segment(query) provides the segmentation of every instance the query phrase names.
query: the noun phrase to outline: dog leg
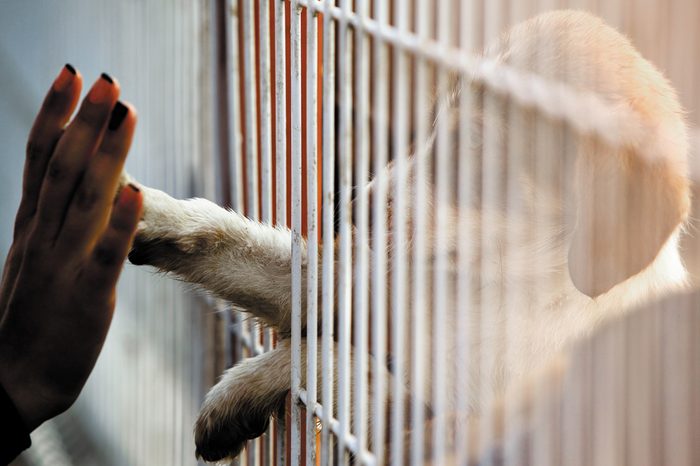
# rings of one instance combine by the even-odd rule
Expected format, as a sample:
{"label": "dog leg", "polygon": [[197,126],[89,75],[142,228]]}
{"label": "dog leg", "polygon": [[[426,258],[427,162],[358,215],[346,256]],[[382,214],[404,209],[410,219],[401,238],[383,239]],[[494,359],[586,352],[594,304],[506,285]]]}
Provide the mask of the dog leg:
{"label": "dog leg", "polygon": [[[267,325],[276,328],[283,337],[291,334],[291,235],[289,230],[253,221],[204,199],[177,200],[156,189],[142,187],[144,198],[144,212],[128,259],[136,265],[152,265],[163,271],[171,272],[188,282],[198,285],[261,319]],[[302,281],[306,276],[306,247],[303,243]]]}
{"label": "dog leg", "polygon": [[[256,438],[264,433],[272,416],[279,412],[291,387],[291,339],[282,339],[272,351],[244,360],[225,372],[221,379],[207,394],[195,426],[195,440],[198,456],[207,461],[217,461],[234,458],[240,453],[247,440]],[[384,368],[381,374],[385,381],[384,402],[387,415],[396,402],[405,410],[405,418],[408,426],[412,393],[406,388],[397,394],[388,389],[394,385],[394,375]],[[337,413],[338,381],[333,379],[332,402],[323,400],[322,389],[321,344],[317,348],[317,400]],[[307,340],[301,339],[301,387],[307,387]],[[375,373],[369,369],[377,364],[370,356],[365,377],[368,393],[373,393]],[[374,426],[374,420],[368,419],[369,439]],[[353,348],[350,355],[351,367],[356,363],[355,352]],[[350,393],[354,392],[355,380],[351,378]],[[356,424],[351,409],[351,429]],[[385,434],[387,443],[391,435],[387,428]],[[334,344],[333,354],[338,355],[338,346]],[[426,404],[426,418],[431,410]],[[335,377],[336,371],[325,376]],[[333,366],[338,367],[336,358]]]}

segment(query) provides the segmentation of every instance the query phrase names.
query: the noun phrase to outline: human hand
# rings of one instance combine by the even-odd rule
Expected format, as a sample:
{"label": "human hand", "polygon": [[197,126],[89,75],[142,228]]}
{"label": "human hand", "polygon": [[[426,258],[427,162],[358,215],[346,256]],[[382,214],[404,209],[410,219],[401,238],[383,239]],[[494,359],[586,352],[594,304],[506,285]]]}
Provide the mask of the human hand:
{"label": "human hand", "polygon": [[136,123],[136,114],[133,108],[118,101],[119,84],[104,73],[92,87],[72,122],[66,126],[77,104],[82,86],[82,76],[67,64],[47,94],[29,135],[24,173],[22,197],[15,222],[14,238],[5,266],[0,293],[0,383],[12,400],[30,432],[46,420],[64,411],[75,401],[94,365],[108,331],[115,303],[115,287],[141,212],[142,194],[133,184],[125,187],[114,202],[119,178],[132,138]]}

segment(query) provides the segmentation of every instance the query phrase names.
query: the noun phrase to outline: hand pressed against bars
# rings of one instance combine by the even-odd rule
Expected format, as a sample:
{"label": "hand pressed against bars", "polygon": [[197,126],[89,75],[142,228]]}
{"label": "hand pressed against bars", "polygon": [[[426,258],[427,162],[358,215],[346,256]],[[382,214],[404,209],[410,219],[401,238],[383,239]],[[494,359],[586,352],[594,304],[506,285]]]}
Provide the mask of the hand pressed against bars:
{"label": "hand pressed against bars", "polygon": [[[612,148],[592,136],[574,133],[570,142],[547,154],[532,149],[529,143],[517,148],[522,159],[515,186],[523,210],[513,217],[497,205],[482,204],[465,212],[456,205],[436,205],[432,198],[426,201],[434,210],[447,209],[454,219],[445,244],[434,245],[432,223],[425,233],[432,247],[424,254],[429,261],[442,246],[454,258],[462,238],[479,238],[484,217],[511,256],[485,257],[474,240],[474,270],[461,271],[475,283],[475,296],[514,285],[529,292],[534,281],[547,281],[547,293],[528,295],[508,315],[522,331],[517,341],[508,342],[513,356],[507,360],[498,354],[482,358],[479,368],[472,367],[473,356],[499,337],[503,325],[495,319],[492,326],[481,325],[481,314],[499,308],[499,302],[457,303],[453,297],[446,298],[448,320],[466,315],[471,327],[479,328],[479,338],[470,339],[466,354],[457,334],[446,345],[445,364],[469,375],[465,378],[449,374],[446,393],[466,392],[469,414],[472,418],[525,375],[537,373],[574,340],[641,301],[676,289],[684,285],[685,271],[678,255],[677,238],[688,212],[689,198],[686,171],[687,146],[685,125],[676,95],[662,75],[640,56],[623,36],[587,13],[566,11],[547,13],[517,26],[486,54],[496,62],[563,82],[575,89],[595,93],[636,114],[651,130],[655,160],[644,158],[641,147]],[[289,231],[254,222],[202,199],[178,201],[159,191],[144,188],[145,210],[130,258],[135,263],[153,265],[198,285],[250,313],[278,331],[282,342],[271,352],[242,362],[228,371],[208,395],[194,431],[198,454],[210,461],[238,455],[245,440],[258,435],[289,386],[291,310],[291,237]],[[456,102],[448,102],[435,123],[455,127]],[[412,226],[411,210],[396,213],[390,196],[388,213]],[[417,389],[414,380],[411,395],[431,400],[429,382]],[[532,121],[532,110],[512,107],[516,121]],[[387,251],[410,247],[412,228],[408,228],[407,244],[395,244],[390,230]],[[555,164],[554,178],[543,181],[533,167],[547,168]],[[378,171],[392,183],[401,178],[412,180],[414,176],[397,176],[392,169]],[[453,153],[450,160],[456,174],[459,163],[471,154]],[[432,335],[426,330],[425,346],[414,354],[429,355]],[[430,330],[432,309],[426,310],[426,322],[408,322]],[[460,272],[450,258],[447,273],[452,282]],[[479,275],[479,264],[495,261],[499,266]],[[471,83],[461,83],[447,94],[469,92]],[[485,114],[480,124],[485,130],[496,123]],[[306,279],[306,264],[310,259],[303,250],[302,281]],[[407,206],[413,206],[411,185],[406,187]],[[430,283],[426,283],[426,302],[433,303]],[[403,403],[403,392],[388,402]],[[541,238],[527,236],[530,231],[544,232]],[[457,407],[454,398],[446,402],[448,410]],[[625,194],[624,202],[615,202],[618,191]],[[391,374],[408,382],[408,373]],[[392,315],[388,318],[409,320],[406,315]],[[425,264],[429,276],[434,264]],[[467,386],[455,386],[461,379]],[[445,327],[455,328],[452,320]]]}
{"label": "hand pressed against bars", "polygon": [[31,130],[28,141],[21,202],[17,213],[13,241],[5,265],[0,293],[0,383],[9,395],[30,431],[46,420],[66,410],[76,399],[94,365],[109,328],[115,301],[115,287],[141,212],[142,195],[135,186],[126,186],[115,200],[119,178],[135,130],[136,114],[132,107],[118,101],[119,85],[105,73],[94,84],[73,120],[66,126],[77,105],[83,78],[72,66],[66,65],[49,91]]}

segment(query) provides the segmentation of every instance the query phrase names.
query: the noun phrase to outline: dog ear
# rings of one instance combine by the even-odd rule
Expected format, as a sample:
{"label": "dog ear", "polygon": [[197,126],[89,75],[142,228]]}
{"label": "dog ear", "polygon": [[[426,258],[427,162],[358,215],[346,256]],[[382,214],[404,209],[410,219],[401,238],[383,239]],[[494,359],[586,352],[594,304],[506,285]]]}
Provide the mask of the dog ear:
{"label": "dog ear", "polygon": [[568,259],[569,271],[573,284],[586,295],[595,297],[606,292],[619,283],[640,272],[650,265],[673,234],[687,217],[690,203],[688,182],[681,168],[674,166],[672,157],[660,157],[656,160],[645,159],[632,150],[614,151],[604,148],[602,144],[589,141],[581,146],[575,169],[577,213]]}
{"label": "dog ear", "polygon": [[644,132],[636,135],[638,139],[625,149],[613,149],[590,136],[575,134],[571,139],[575,144],[575,158],[564,157],[565,171],[569,173],[569,162],[573,164],[573,189],[565,185],[564,216],[575,210],[576,214],[565,220],[571,243],[568,253],[568,265],[572,282],[582,292],[593,297],[603,294],[614,286],[648,267],[687,216],[690,203],[687,177],[687,132],[677,95],[663,75],[641,56],[626,38],[590,14],[576,11],[545,13],[513,29],[495,50],[497,55],[514,67],[528,70],[540,76],[593,92],[610,104],[632,112],[644,123]]}

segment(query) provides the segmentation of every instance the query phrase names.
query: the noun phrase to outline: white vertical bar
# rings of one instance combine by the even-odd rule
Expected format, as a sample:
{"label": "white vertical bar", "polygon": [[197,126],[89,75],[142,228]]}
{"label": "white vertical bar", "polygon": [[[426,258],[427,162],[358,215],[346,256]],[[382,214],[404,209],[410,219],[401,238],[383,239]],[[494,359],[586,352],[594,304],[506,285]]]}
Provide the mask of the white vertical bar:
{"label": "white vertical bar", "polygon": [[[287,94],[286,54],[285,2],[273,0],[275,16],[275,181],[276,185],[275,202],[275,219],[277,225],[287,225]],[[284,415],[281,419],[275,420],[277,436],[276,440],[277,452],[276,465],[281,466],[285,465],[287,452],[285,442],[287,437]]]}
{"label": "white vertical bar", "polygon": [[[259,0],[259,40],[260,72],[260,143],[261,175],[261,222],[273,225],[272,210],[272,187],[271,108],[271,68],[270,45],[270,0]],[[272,457],[272,444],[271,439],[272,429],[268,428],[261,441],[261,446],[264,452],[263,457],[268,459]],[[272,349],[272,329],[263,329],[263,350],[268,351]]]}
{"label": "white vertical bar", "polygon": [[[159,324],[155,324],[153,328],[153,334],[156,339],[159,353],[158,362],[159,369],[171,370],[171,352],[168,339],[159,338],[164,334],[172,336],[173,309],[175,289],[173,282],[164,282],[163,287],[163,294],[158,297],[158,304],[163,306]],[[156,420],[154,426],[162,432],[155,443],[155,457],[157,462],[166,464],[170,463],[168,456],[168,429],[163,425],[171,425],[170,414],[171,391],[172,383],[166,383],[162,380],[157,380],[158,394],[153,396],[156,407]],[[164,99],[155,99],[157,103],[157,109],[161,116],[157,130],[161,135],[172,130],[173,114],[167,107]],[[160,11],[156,21],[162,25],[160,37],[161,43],[159,50],[167,50],[171,40],[168,34],[169,18],[172,8],[167,8]],[[162,178],[164,189],[168,192],[173,192],[175,188],[174,175],[175,168],[173,162],[165,163],[161,158],[162,170]],[[168,138],[165,143],[165,152],[170,153],[173,149],[173,138]],[[170,75],[169,63],[165,62],[161,65],[167,74]],[[172,90],[173,82],[171,78],[162,84]]]}
{"label": "white vertical bar", "polygon": [[[167,323],[159,329],[172,337],[164,346],[166,351],[165,364],[174,378],[176,371],[176,338],[172,338],[176,333],[180,300],[176,295],[179,291],[173,286],[170,294],[171,302],[167,304],[170,314]],[[178,148],[181,143],[181,132],[177,137],[171,139],[172,148],[168,152],[172,154],[172,159],[169,164],[172,170],[170,174],[172,192],[178,192],[182,188],[179,182],[179,170],[181,166],[178,162]],[[174,407],[176,403],[175,397],[178,386],[176,382],[166,384],[164,396],[165,400],[164,407],[166,413],[162,420],[169,426],[174,426],[175,422],[174,416],[175,412]],[[168,55],[173,56],[176,43],[174,39],[176,25],[174,20],[176,11],[173,4],[167,9],[168,13],[166,20],[166,32],[165,37],[168,43]],[[173,432],[172,428],[168,428],[168,436],[165,440],[163,458],[167,464],[174,464]],[[175,92],[179,92],[177,74],[174,68],[175,62],[171,61],[168,65],[167,75],[171,76],[170,85]],[[179,112],[169,112],[167,124],[171,131],[176,131]]]}
{"label": "white vertical bar", "polygon": [[[276,172],[275,177],[276,184],[275,203],[275,225],[282,226],[287,226],[287,210],[286,179],[287,168],[286,159],[287,154],[286,139],[287,135],[286,128],[286,88],[287,84],[286,75],[286,53],[285,2],[278,0],[273,0],[275,27],[275,115],[276,122],[275,151]],[[279,466],[286,465],[286,424],[285,415],[275,420],[277,457],[273,463]]]}
{"label": "white vertical bar", "polygon": [[[425,421],[426,396],[429,392],[430,376],[426,376],[425,364],[429,347],[426,343],[425,327],[419,324],[430,317],[426,312],[426,291],[427,277],[426,268],[429,255],[426,250],[427,238],[427,205],[428,161],[430,153],[429,139],[433,139],[429,133],[430,111],[431,102],[426,93],[429,88],[426,61],[417,57],[415,64],[415,73],[414,90],[416,98],[414,116],[415,137],[417,150],[414,154],[415,180],[411,188],[415,193],[413,197],[413,253],[411,351],[412,374],[411,423],[411,465],[416,466],[424,464],[425,460],[423,428]],[[417,1],[415,11],[416,34],[422,38],[429,39],[432,10],[426,1]]]}
{"label": "white vertical bar", "polygon": [[318,45],[317,41],[318,27],[318,19],[315,13],[306,8],[307,30],[307,52],[306,99],[306,140],[307,196],[307,230],[308,234],[307,247],[308,258],[307,263],[307,362],[306,390],[307,394],[306,425],[306,464],[312,466],[316,464],[316,425],[314,412],[317,398],[317,324],[318,290],[317,272],[318,266],[318,232],[317,228],[318,208],[317,185],[317,162],[318,158],[317,143],[317,113]]}
{"label": "white vertical bar", "polygon": [[334,23],[329,12],[334,0],[324,0],[323,29],[323,129],[322,149],[323,165],[323,255],[322,278],[322,380],[323,422],[321,460],[321,465],[330,465],[332,460],[331,437],[331,418],[333,417],[334,365],[333,347],[334,343],[333,333],[335,316],[334,290],[336,285],[334,275],[335,251],[334,247],[335,233],[334,229],[335,175],[335,125],[334,121],[335,109],[335,50]]}
{"label": "white vertical bar", "polygon": [[[176,300],[177,306],[175,318],[175,338],[172,344],[172,351],[175,356],[174,371],[176,381],[173,411],[174,428],[171,447],[173,454],[173,464],[177,466],[184,463],[183,438],[185,417],[184,412],[185,401],[184,396],[189,388],[184,376],[187,366],[185,357],[187,345],[183,344],[185,336],[187,312],[192,310],[188,308],[194,302],[191,298],[186,300]],[[177,79],[176,89],[180,92],[188,88],[190,84],[186,78],[184,62],[189,58],[186,53],[183,41],[188,41],[189,37],[185,28],[185,2],[180,1],[175,4],[175,37],[173,54],[175,63],[175,75]],[[192,156],[187,151],[187,145],[189,133],[186,128],[184,115],[190,115],[186,110],[186,99],[178,99],[177,118],[177,132],[180,136],[180,140],[177,145],[178,155],[178,180],[179,188],[183,189],[192,170],[188,169]]]}
{"label": "white vertical bar", "polygon": [[[461,338],[457,338],[455,366],[457,413],[469,413],[471,377],[475,370],[471,363],[476,360],[472,355],[472,342],[473,322],[475,318],[474,299],[472,291],[472,275],[478,273],[472,270],[472,259],[475,237],[470,216],[473,209],[472,200],[474,186],[473,179],[473,166],[476,155],[473,145],[472,137],[475,117],[472,112],[473,98],[471,83],[466,76],[462,76],[459,100],[459,126],[457,204],[460,231],[462,232],[457,247],[458,254],[457,303],[458,308],[456,330]],[[460,17],[461,32],[459,42],[461,49],[468,53],[473,52],[476,22],[475,13],[476,9],[475,0],[465,0],[461,2]],[[456,457],[459,462],[465,463],[470,453],[470,435],[468,423],[462,422],[456,432],[458,439]],[[466,368],[461,365],[462,360],[466,363]]]}
{"label": "white vertical bar", "polygon": [[359,187],[356,198],[355,267],[354,292],[354,346],[356,350],[354,362],[354,411],[353,416],[358,456],[362,456],[367,444],[366,432],[367,414],[367,382],[368,320],[368,269],[369,253],[368,194],[365,188],[369,170],[369,131],[368,124],[369,96],[368,41],[363,25],[368,13],[368,0],[355,0],[355,9],[359,20],[355,29],[355,89],[354,94],[355,132],[354,136],[355,184]]}
{"label": "white vertical bar", "polygon": [[[394,50],[393,70],[395,81],[393,108],[394,129],[393,135],[396,186],[393,198],[393,227],[392,290],[391,300],[392,306],[392,341],[393,371],[394,375],[392,387],[393,395],[393,404],[391,416],[391,452],[392,464],[396,466],[404,464],[404,447],[403,443],[404,421],[404,350],[406,307],[406,226],[405,222],[406,204],[405,194],[407,183],[407,149],[407,123],[408,110],[407,61],[406,52],[402,50]],[[408,32],[408,8],[394,7],[396,29],[401,32]]]}
{"label": "white vertical bar", "polygon": [[[192,424],[190,403],[194,396],[194,383],[193,374],[196,373],[197,365],[191,356],[199,342],[193,338],[193,332],[196,327],[192,319],[199,317],[195,305],[188,308],[182,315],[184,327],[180,343],[182,354],[181,362],[184,370],[182,376],[184,388],[180,402],[182,406],[181,428],[178,440],[180,454],[179,465],[183,465],[192,458],[191,428]],[[182,58],[181,68],[184,78],[184,86],[190,88],[195,86],[196,81],[192,79],[193,71],[198,68],[192,64],[196,63],[193,51],[197,41],[191,40],[195,35],[196,18],[195,13],[197,6],[187,2],[182,2],[182,15],[186,29],[182,34],[184,38],[183,44],[186,55]],[[183,120],[182,130],[185,137],[183,148],[189,158],[188,162],[200,168],[195,171],[195,189],[199,195],[203,195],[203,188],[198,181],[202,178],[202,173],[207,171],[208,166],[200,167],[197,163],[198,156],[193,149],[193,132]],[[193,115],[192,97],[196,92],[189,92],[187,98],[183,99],[182,115]],[[185,342],[190,342],[190,344],[181,344]]]}
{"label": "white vertical bar", "polygon": [[[277,226],[287,226],[287,193],[286,184],[287,165],[286,161],[287,155],[287,147],[286,143],[287,131],[286,79],[286,14],[285,7],[286,3],[280,0],[273,0],[275,25],[275,88],[276,110],[275,114],[276,122],[275,149],[276,175],[275,173],[276,188],[275,199],[276,199],[275,220]],[[276,464],[280,466],[286,465],[286,421],[284,415],[276,423],[277,438],[276,443],[278,456]]]}
{"label": "white vertical bar", "polygon": [[[371,282],[372,298],[372,348],[373,358],[372,379],[374,384],[372,426],[372,448],[379,465],[384,463],[385,425],[385,401],[386,331],[387,325],[386,318],[387,255],[386,241],[387,230],[386,203],[388,187],[388,179],[384,168],[387,163],[388,147],[388,139],[387,135],[388,125],[387,113],[388,103],[387,86],[389,78],[387,65],[388,47],[382,40],[374,39],[374,47],[372,78],[375,102],[374,109],[373,144],[374,167],[378,175],[374,181],[373,206],[373,222]],[[388,1],[375,1],[373,5],[374,9],[374,17],[381,29],[386,29],[388,18]]]}
{"label": "white vertical bar", "polygon": [[257,118],[256,77],[256,65],[255,61],[256,47],[254,29],[254,14],[251,0],[242,0],[243,54],[244,68],[243,66],[244,89],[245,117],[246,173],[247,215],[256,221],[259,217],[258,188],[258,167]]}
{"label": "white vertical bar", "polygon": [[280,0],[273,0],[275,16],[275,69],[276,125],[275,153],[276,161],[276,225],[287,225],[287,216],[286,175],[287,171],[286,164],[287,149],[286,144],[286,84],[286,57],[285,2]]}
{"label": "white vertical bar", "polygon": [[[445,461],[447,412],[447,382],[448,374],[445,356],[449,350],[447,328],[448,319],[454,314],[451,288],[448,279],[449,260],[451,251],[448,245],[451,240],[449,233],[452,229],[449,217],[453,185],[450,164],[454,157],[450,158],[448,136],[451,114],[451,108],[438,108],[439,115],[436,121],[436,151],[435,208],[434,264],[433,311],[433,364],[434,368],[432,405],[434,413],[433,431],[434,463],[439,464]],[[448,48],[451,36],[449,10],[447,0],[439,0],[437,33],[439,43]],[[437,78],[438,99],[444,103],[437,104],[441,107],[446,106],[450,91],[449,86],[449,75],[445,69],[438,69]]]}
{"label": "white vertical bar", "polygon": [[238,25],[239,21],[238,0],[226,0],[226,11],[230,12],[228,43],[230,52],[227,77],[229,119],[229,143],[231,195],[232,209],[241,212],[243,205],[243,182],[241,158],[242,154],[241,147],[242,139],[239,86],[239,78],[240,74],[238,50],[239,46]]}
{"label": "white vertical bar", "polygon": [[259,42],[260,48],[259,52],[260,60],[260,117],[261,123],[260,130],[261,186],[262,190],[261,203],[261,222],[272,224],[272,194],[271,127],[271,85],[270,36],[269,23],[270,11],[269,0],[259,0],[259,31],[260,38]]}
{"label": "white vertical bar", "polygon": [[301,114],[301,9],[296,0],[292,0],[290,13],[291,61],[291,124],[292,174],[291,178],[292,188],[292,350],[291,391],[291,457],[292,465],[302,461],[301,455],[300,404],[299,398],[301,379],[301,291],[302,257],[302,236],[301,173],[301,133],[302,129]]}
{"label": "white vertical bar", "polygon": [[[490,405],[483,403],[484,397],[492,393],[492,379],[495,363],[501,356],[501,345],[503,341],[499,341],[497,328],[500,324],[501,301],[500,288],[497,281],[499,263],[500,245],[497,214],[501,199],[501,151],[499,127],[502,122],[499,113],[499,97],[487,89],[483,96],[483,135],[482,156],[481,249],[482,253],[481,266],[481,361],[480,382],[482,407]],[[484,17],[484,38],[487,42],[498,37],[503,17],[501,0],[485,2]],[[479,430],[481,451],[488,451],[493,441],[494,420],[491,409],[481,415]],[[485,460],[486,465],[493,464],[493,459],[490,454]]]}
{"label": "white vertical bar", "polygon": [[351,276],[352,247],[351,241],[352,221],[351,196],[352,173],[351,152],[351,104],[350,99],[352,70],[351,69],[351,45],[349,41],[348,16],[350,12],[350,0],[340,0],[340,6],[342,13],[338,27],[338,59],[339,121],[338,130],[340,138],[338,149],[339,196],[340,214],[338,280],[338,365],[338,420],[340,424],[340,430],[338,442],[338,459],[342,465],[349,461],[346,449],[347,437],[350,433],[350,394],[351,363],[350,359],[351,343],[350,339],[352,317],[351,300]]}

